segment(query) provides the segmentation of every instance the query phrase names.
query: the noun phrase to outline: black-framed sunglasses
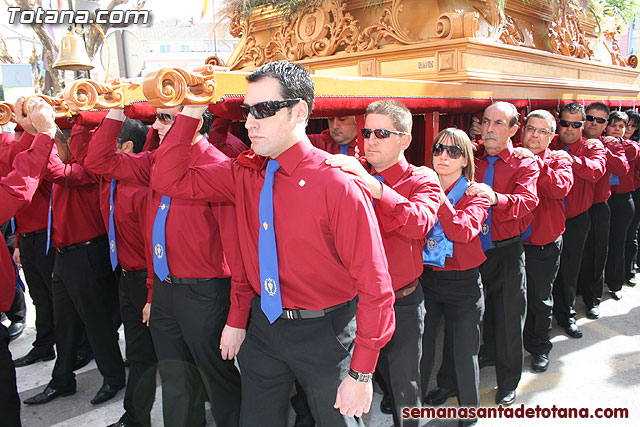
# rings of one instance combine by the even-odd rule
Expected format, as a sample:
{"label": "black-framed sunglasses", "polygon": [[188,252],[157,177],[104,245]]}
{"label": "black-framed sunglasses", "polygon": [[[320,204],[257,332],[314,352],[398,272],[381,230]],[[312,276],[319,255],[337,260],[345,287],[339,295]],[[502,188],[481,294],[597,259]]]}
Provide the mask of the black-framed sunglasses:
{"label": "black-framed sunglasses", "polygon": [[384,139],[389,138],[391,134],[404,135],[409,135],[409,133],[405,132],[391,130],[385,129],[375,129],[361,128],[360,132],[363,138],[366,139],[370,137],[372,132],[377,139]]}
{"label": "black-framed sunglasses", "polygon": [[453,145],[434,144],[432,152],[434,156],[440,156],[444,153],[445,149],[449,158],[454,160],[460,158],[463,154],[463,153],[460,147]]}
{"label": "black-framed sunglasses", "polygon": [[596,121],[599,124],[603,124],[607,122],[608,120],[608,119],[600,117],[596,117],[591,115],[586,115],[586,120],[592,122],[592,121]]}
{"label": "black-framed sunglasses", "polygon": [[582,121],[569,121],[561,119],[560,121],[559,119],[559,125],[566,128],[571,127],[575,129],[582,127],[583,123]]}
{"label": "black-framed sunglasses", "polygon": [[155,117],[156,115],[156,119],[163,123],[167,124],[171,123],[175,120],[175,116],[171,115],[172,114],[166,113],[156,112]]}
{"label": "black-framed sunglasses", "polygon": [[274,116],[277,112],[283,108],[292,106],[301,101],[301,98],[297,98],[293,99],[277,100],[264,101],[250,106],[245,104],[239,105],[244,119],[246,119],[250,113],[255,119],[262,119]]}

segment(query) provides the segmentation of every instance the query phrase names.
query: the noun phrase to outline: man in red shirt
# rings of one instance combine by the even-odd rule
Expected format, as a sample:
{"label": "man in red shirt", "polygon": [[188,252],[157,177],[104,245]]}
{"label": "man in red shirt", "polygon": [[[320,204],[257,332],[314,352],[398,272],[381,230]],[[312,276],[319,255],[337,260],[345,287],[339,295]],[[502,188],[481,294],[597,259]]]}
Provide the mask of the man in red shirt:
{"label": "man in red shirt", "polygon": [[[567,151],[570,156],[574,178],[574,184],[566,198],[566,222],[559,270],[553,288],[553,313],[559,326],[563,328],[571,338],[582,338],[582,333],[576,324],[575,304],[577,285],[585,244],[591,225],[591,220],[588,210],[592,206],[597,183],[605,174],[606,151],[599,142],[594,143],[588,142],[582,135],[585,116],[584,108],[579,103],[570,103],[561,108],[558,132],[558,137],[554,149]],[[605,240],[604,247],[609,243]]]}
{"label": "man in red shirt", "polygon": [[[361,415],[370,409],[372,394],[371,378],[380,350],[390,339],[394,331],[393,293],[383,246],[368,190],[360,179],[324,164],[328,154],[312,146],[304,132],[313,102],[313,80],[301,65],[285,62],[270,62],[250,74],[243,106],[247,119],[246,125],[254,153],[246,153],[233,160],[190,166],[187,161],[189,145],[197,128],[201,107],[185,107],[157,154],[157,163],[152,175],[152,187],[174,197],[235,203],[240,249],[249,283],[232,289],[230,314],[221,339],[222,355],[232,359],[237,353],[242,373],[242,426],[283,426],[288,418],[288,398],[295,378],[299,380],[307,394],[314,418],[319,425],[362,425]],[[245,336],[247,318],[251,309],[252,318]]]}
{"label": "man in red shirt", "polygon": [[411,175],[415,168],[406,161],[404,153],[411,141],[412,118],[411,113],[403,104],[392,100],[381,100],[368,105],[363,133],[367,171],[360,161],[351,156],[335,155],[327,159],[328,164],[359,176],[367,185],[373,197],[376,214],[380,227],[396,299],[395,306],[396,330],[391,340],[381,351],[378,367],[391,396],[394,425],[399,426],[419,425],[419,419],[402,419],[402,407],[421,407],[420,373],[421,345],[425,312],[423,291],[418,282],[423,270],[422,250],[426,236],[437,220],[437,212],[442,202],[440,184],[428,175]]}
{"label": "man in red shirt", "polygon": [[[43,101],[36,101],[30,105],[31,121],[38,133],[30,148],[24,152],[17,155],[12,164],[13,171],[0,180],[0,222],[6,222],[19,210],[28,204],[38,187],[40,178],[49,157],[50,152],[53,146],[53,138],[56,132],[53,109]],[[9,427],[17,427],[21,426],[20,415],[20,399],[17,392],[15,371],[9,349],[10,338],[7,328],[0,323],[0,414],[2,414],[2,425]],[[0,235],[0,313],[8,310],[13,302],[16,285],[16,279],[17,269],[12,260],[4,238]]]}
{"label": "man in red shirt", "polygon": [[328,129],[319,134],[308,135],[309,139],[314,146],[332,154],[341,154],[353,156],[355,154],[357,131],[357,122],[355,116],[343,116],[328,118]]}
{"label": "man in red shirt", "polygon": [[523,245],[521,235],[526,232],[531,220],[530,214],[538,204],[536,193],[536,184],[539,174],[538,164],[531,158],[518,159],[513,153],[511,138],[518,130],[518,112],[512,104],[504,102],[495,102],[484,111],[482,122],[482,139],[485,149],[483,154],[476,158],[476,180],[483,183],[466,190],[471,195],[477,195],[487,198],[491,204],[488,218],[483,227],[481,238],[487,259],[479,268],[486,293],[486,305],[483,330],[483,345],[480,350],[481,358],[495,360],[498,389],[495,399],[496,404],[509,405],[515,401],[517,388],[521,375],[523,362],[522,335],[526,310],[526,286]]}
{"label": "man in red shirt", "polygon": [[555,118],[546,110],[535,110],[528,114],[525,120],[522,141],[522,146],[533,153],[540,169],[540,176],[537,182],[537,194],[540,201],[532,214],[531,235],[524,240],[527,280],[527,314],[524,329],[523,346],[532,356],[531,368],[537,372],[547,371],[549,360],[548,356],[552,346],[549,335],[552,325],[552,309],[553,305],[552,288],[559,267],[562,248],[562,235],[565,229],[565,199],[573,184],[573,176],[569,154],[563,150],[551,151],[549,147],[556,128]]}

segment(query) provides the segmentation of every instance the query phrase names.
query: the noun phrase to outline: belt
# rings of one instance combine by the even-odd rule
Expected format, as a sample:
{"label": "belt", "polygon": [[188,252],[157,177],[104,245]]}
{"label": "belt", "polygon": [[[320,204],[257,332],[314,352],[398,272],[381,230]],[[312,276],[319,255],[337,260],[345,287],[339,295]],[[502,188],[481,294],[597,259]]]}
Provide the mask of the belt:
{"label": "belt", "polygon": [[521,235],[518,235],[511,238],[499,241],[493,241],[492,244],[492,248],[499,248],[503,247],[508,246],[522,239]]}
{"label": "belt", "polygon": [[321,310],[294,309],[288,309],[284,308],[280,318],[285,319],[293,320],[306,319],[311,319],[323,317],[326,314],[340,308],[348,306],[353,300],[352,300]]}
{"label": "belt", "polygon": [[196,285],[200,283],[217,279],[215,278],[179,278],[175,276],[170,275],[165,278],[163,282],[168,284],[185,285]]}
{"label": "belt", "polygon": [[27,233],[20,233],[20,237],[25,238],[34,236],[42,234],[44,234],[48,231],[45,229]]}
{"label": "belt", "polygon": [[106,238],[106,236],[103,236],[83,242],[75,244],[70,245],[62,248],[56,248],[56,252],[61,254],[65,253],[84,247],[91,245],[91,244],[99,241]]}
{"label": "belt", "polygon": [[415,279],[414,281],[402,288],[394,292],[395,294],[395,298],[398,299],[408,296],[413,293],[416,289],[418,285],[418,279]]}
{"label": "belt", "polygon": [[146,278],[148,274],[147,270],[145,269],[133,271],[129,271],[124,269],[122,269],[122,276],[126,278],[136,279],[143,278],[147,279]]}

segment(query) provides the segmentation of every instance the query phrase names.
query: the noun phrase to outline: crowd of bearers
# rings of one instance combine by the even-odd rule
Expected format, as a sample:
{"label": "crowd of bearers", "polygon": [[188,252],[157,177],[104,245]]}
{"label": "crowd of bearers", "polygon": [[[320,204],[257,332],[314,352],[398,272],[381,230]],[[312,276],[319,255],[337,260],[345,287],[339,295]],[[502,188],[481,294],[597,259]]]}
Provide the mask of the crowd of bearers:
{"label": "crowd of bearers", "polygon": [[[289,397],[295,383],[302,408],[295,425],[363,426],[362,415],[371,409],[374,371],[386,388],[381,407],[389,410],[396,426],[420,425],[420,420],[403,418],[404,408],[425,405],[437,406],[456,395],[460,406],[479,407],[479,368],[496,365],[497,405],[514,404],[527,349],[533,372],[548,370],[552,316],[571,338],[583,336],[576,323],[576,295],[581,293],[589,318],[598,318],[605,281],[613,298],[620,299],[623,284],[633,285],[640,208],[640,146],[636,143],[640,114],[612,111],[602,103],[564,105],[557,120],[546,110],[531,111],[523,121],[521,141],[512,141],[521,124],[517,107],[505,101],[491,104],[472,128],[482,137],[475,145],[463,131],[449,127],[438,134],[432,147],[432,169],[409,164],[404,154],[412,139],[411,110],[395,100],[380,100],[368,105],[361,130],[354,115],[330,119],[328,131],[308,138],[306,129],[314,99],[312,78],[301,65],[274,61],[250,73],[242,110],[252,149],[228,132],[229,122],[213,122],[206,105],[157,109],[152,129],[125,117],[123,109],[113,109],[94,123],[76,121],[69,141],[55,126],[52,109],[39,99],[28,105],[26,116],[19,101],[16,116],[26,134],[0,147],[0,224],[16,215],[25,265],[36,259],[43,265],[25,270],[38,315],[35,348],[14,362],[17,367],[31,364],[57,356],[51,380],[42,391],[24,402],[39,405],[76,392],[74,371],[84,347],[90,347],[105,381],[91,402],[105,403],[125,387],[124,364],[117,344],[119,323],[124,323],[126,352],[130,367],[122,417],[108,427],[150,426],[157,368],[162,382],[164,425],[176,426],[204,425],[207,400],[218,426],[282,426],[289,419]],[[6,328],[0,327],[0,406],[9,426],[20,425],[19,406]],[[7,310],[13,301],[17,269],[0,238],[0,309]],[[436,355],[436,336],[443,317],[445,333],[436,389],[427,390]],[[56,254],[50,291],[41,277],[49,245]],[[356,148],[357,131],[362,137],[363,157]],[[474,425],[477,419],[459,419],[459,426]]]}

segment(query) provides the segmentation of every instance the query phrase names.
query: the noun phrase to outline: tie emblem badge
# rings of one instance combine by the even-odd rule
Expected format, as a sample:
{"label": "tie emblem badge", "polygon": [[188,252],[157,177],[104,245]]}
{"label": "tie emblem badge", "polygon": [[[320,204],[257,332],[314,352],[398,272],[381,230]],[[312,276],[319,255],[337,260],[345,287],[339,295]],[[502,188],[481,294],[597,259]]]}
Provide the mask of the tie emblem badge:
{"label": "tie emblem badge", "polygon": [[267,292],[269,296],[273,296],[276,295],[277,289],[276,283],[273,279],[269,278],[266,278],[264,282],[264,288],[266,292]]}
{"label": "tie emblem badge", "polygon": [[266,221],[264,222],[263,222],[262,226],[266,232],[266,229],[267,231],[269,225],[268,224]]}
{"label": "tie emblem badge", "polygon": [[114,252],[115,250],[115,242],[114,240],[110,240],[110,248],[111,252]]}
{"label": "tie emblem badge", "polygon": [[430,250],[434,250],[437,244],[434,238],[429,238],[427,242],[428,249]]}
{"label": "tie emblem badge", "polygon": [[167,208],[167,205],[165,204],[161,204],[163,205],[160,205],[161,210],[163,210]]}
{"label": "tie emblem badge", "polygon": [[487,224],[483,224],[482,230],[482,234],[485,235],[487,235],[489,231],[489,226]]}
{"label": "tie emblem badge", "polygon": [[160,259],[163,257],[163,248],[161,244],[159,243],[155,245],[154,252],[157,258]]}

